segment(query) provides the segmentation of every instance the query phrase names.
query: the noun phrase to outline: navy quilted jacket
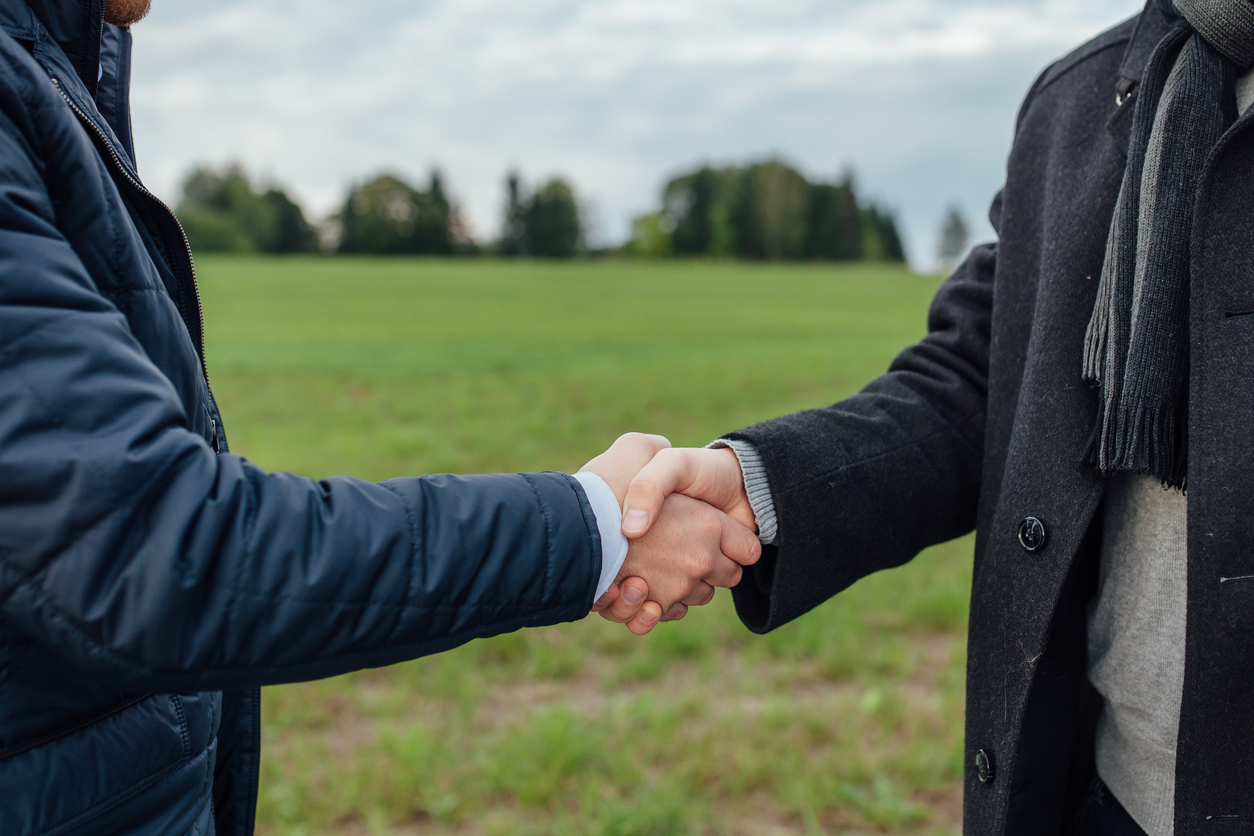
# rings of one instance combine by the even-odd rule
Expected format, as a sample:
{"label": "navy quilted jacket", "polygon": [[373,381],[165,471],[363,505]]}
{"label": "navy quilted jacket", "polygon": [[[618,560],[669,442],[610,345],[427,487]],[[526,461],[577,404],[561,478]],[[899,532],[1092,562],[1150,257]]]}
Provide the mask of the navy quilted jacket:
{"label": "navy quilted jacket", "polygon": [[601,560],[595,520],[580,486],[566,474],[435,476],[370,483],[343,477],[320,481],[262,470],[226,450],[225,435],[202,368],[202,326],[191,257],[176,219],[142,186],[135,169],[128,114],[129,32],[103,24],[101,0],[0,0],[0,834],[250,834],[257,795],[259,685],[327,676],[440,651],[479,636],[583,617],[590,608]]}

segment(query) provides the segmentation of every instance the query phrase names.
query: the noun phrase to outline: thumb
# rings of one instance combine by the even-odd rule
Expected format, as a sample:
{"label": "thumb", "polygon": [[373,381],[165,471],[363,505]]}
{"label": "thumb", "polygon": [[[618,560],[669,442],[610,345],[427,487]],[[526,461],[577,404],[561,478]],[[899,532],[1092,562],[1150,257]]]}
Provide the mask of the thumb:
{"label": "thumb", "polygon": [[684,449],[667,448],[659,451],[639,472],[629,485],[623,504],[622,530],[625,536],[633,539],[641,537],[648,532],[660,515],[665,500],[671,493],[682,491],[690,485],[699,470],[698,465]]}

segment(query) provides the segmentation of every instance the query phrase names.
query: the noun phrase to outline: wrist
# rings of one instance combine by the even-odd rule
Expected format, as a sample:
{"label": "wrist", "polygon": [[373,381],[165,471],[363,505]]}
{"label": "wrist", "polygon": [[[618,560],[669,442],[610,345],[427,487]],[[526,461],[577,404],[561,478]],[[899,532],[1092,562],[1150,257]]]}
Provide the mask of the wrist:
{"label": "wrist", "polygon": [[[753,443],[744,440],[723,438],[710,443],[708,447],[715,450],[726,449],[733,454],[737,462],[738,483],[737,512],[727,511],[738,521],[755,531],[763,543],[773,543],[777,535],[777,522],[772,491],[761,454]],[[742,513],[752,524],[741,518]]]}
{"label": "wrist", "polygon": [[628,550],[628,541],[621,531],[621,501],[615,499],[607,482],[595,471],[584,469],[574,475],[574,479],[582,486],[595,518],[601,545],[602,563],[593,601],[599,600],[614,580],[625,560]]}
{"label": "wrist", "polygon": [[583,467],[574,475],[578,478],[582,474],[588,474],[598,477],[613,496],[621,513],[624,500],[631,480],[620,468],[605,466],[596,466],[599,460],[594,460]]}
{"label": "wrist", "polygon": [[742,464],[736,451],[730,447],[712,448],[711,452],[719,456],[720,470],[726,470],[729,479],[735,486],[735,493],[730,502],[723,510],[757,534],[757,523],[746,489]]}

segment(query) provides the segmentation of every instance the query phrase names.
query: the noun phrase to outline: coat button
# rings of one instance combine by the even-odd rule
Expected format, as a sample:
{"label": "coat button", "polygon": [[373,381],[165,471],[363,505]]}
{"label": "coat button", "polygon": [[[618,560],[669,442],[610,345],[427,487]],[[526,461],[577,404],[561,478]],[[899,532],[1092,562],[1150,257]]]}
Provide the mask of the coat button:
{"label": "coat button", "polygon": [[976,775],[981,784],[988,784],[993,780],[994,774],[994,769],[992,759],[989,753],[983,749],[979,749],[976,754],[975,759]]}
{"label": "coat button", "polygon": [[1018,539],[1022,547],[1029,552],[1039,551],[1044,545],[1046,540],[1046,531],[1044,525],[1038,518],[1029,516],[1022,521],[1018,529]]}

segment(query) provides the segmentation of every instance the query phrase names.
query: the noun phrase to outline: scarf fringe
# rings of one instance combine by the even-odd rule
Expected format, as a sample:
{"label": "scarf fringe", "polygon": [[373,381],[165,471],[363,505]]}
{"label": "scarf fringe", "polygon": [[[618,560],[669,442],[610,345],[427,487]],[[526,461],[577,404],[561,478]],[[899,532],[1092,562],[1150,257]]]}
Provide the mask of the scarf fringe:
{"label": "scarf fringe", "polygon": [[1084,381],[1099,387],[1102,382],[1102,372],[1107,358],[1109,334],[1112,312],[1113,287],[1117,270],[1117,260],[1120,243],[1118,232],[1124,208],[1126,186],[1122,186],[1117,200],[1110,230],[1108,234],[1106,253],[1104,258],[1092,315],[1085,334],[1082,374]]}
{"label": "scarf fringe", "polygon": [[[1235,110],[1222,103],[1233,96],[1237,68],[1182,20],[1157,44],[1144,73],[1135,107],[1125,169],[1108,236],[1101,277],[1083,347],[1082,379],[1097,389],[1098,417],[1082,458],[1103,473],[1124,472],[1153,475],[1167,486],[1185,490],[1187,479],[1188,337],[1189,261],[1193,195],[1208,152],[1235,118]],[[1222,11],[1239,0],[1209,0],[1205,15]],[[1254,39],[1254,12],[1249,37]]]}
{"label": "scarf fringe", "polygon": [[1187,411],[1168,402],[1151,409],[1136,407],[1134,415],[1121,408],[1106,421],[1099,421],[1090,436],[1082,456],[1082,462],[1097,468],[1104,476],[1114,472],[1124,472],[1152,475],[1161,481],[1165,487],[1187,491],[1188,446],[1187,441]]}

